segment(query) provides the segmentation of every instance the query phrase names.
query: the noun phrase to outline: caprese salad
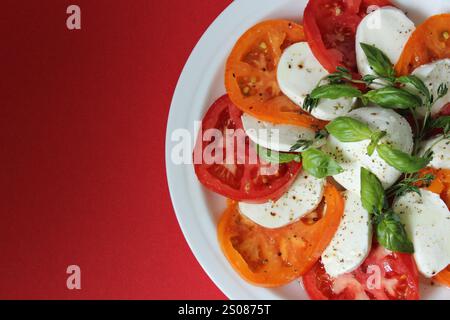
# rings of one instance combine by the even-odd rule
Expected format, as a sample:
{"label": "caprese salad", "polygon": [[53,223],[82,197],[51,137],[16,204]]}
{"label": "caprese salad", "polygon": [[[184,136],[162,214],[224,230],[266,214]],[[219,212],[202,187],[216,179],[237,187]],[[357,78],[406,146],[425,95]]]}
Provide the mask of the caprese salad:
{"label": "caprese salad", "polygon": [[257,286],[278,287],[300,279],[311,299],[367,299],[382,300],[419,299],[419,275],[445,286],[450,286],[450,52],[450,14],[446,13],[430,17],[420,25],[415,25],[404,12],[386,0],[310,0],[304,12],[302,25],[295,21],[270,20],[259,23],[244,33],[236,43],[226,63],[225,80],[226,94],[212,105],[204,117],[194,150],[195,170],[198,179],[205,187],[229,199],[217,230],[220,245],[226,258],[243,279]]}

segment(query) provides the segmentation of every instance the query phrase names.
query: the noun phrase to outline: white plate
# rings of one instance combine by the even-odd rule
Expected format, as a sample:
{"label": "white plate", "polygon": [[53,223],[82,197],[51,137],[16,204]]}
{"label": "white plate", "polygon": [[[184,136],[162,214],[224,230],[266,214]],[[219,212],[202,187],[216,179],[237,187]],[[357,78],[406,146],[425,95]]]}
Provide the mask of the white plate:
{"label": "white plate", "polygon": [[[214,100],[225,93],[224,84],[224,66],[227,56],[240,35],[256,23],[266,19],[285,18],[299,21],[308,0],[235,0],[214,22],[205,33],[193,51],[181,75],[171,104],[166,137],[166,166],[169,187],[174,208],[183,233],[195,256],[206,272],[218,287],[231,299],[307,299],[307,296],[298,281],[278,289],[266,289],[253,286],[242,280],[231,267],[221,252],[216,237],[216,226],[221,213],[225,206],[225,200],[203,188],[196,179],[192,165],[177,165],[172,162],[171,154],[176,142],[172,141],[172,134],[178,129],[188,129],[192,136],[191,149],[194,143],[194,122],[201,120],[204,113]],[[438,0],[398,0],[394,2],[404,9],[417,24],[432,14],[450,12],[450,1]],[[450,290],[423,285],[423,299],[450,299]]]}

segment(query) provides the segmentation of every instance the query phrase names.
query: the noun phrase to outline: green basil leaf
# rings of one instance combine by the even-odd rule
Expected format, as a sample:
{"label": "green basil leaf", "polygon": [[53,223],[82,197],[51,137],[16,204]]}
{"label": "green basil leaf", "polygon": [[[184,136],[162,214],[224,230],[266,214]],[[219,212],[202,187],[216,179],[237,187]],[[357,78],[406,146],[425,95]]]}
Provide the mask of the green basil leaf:
{"label": "green basil leaf", "polygon": [[331,99],[348,98],[361,97],[362,95],[361,91],[354,87],[350,85],[344,84],[327,84],[329,85],[324,85],[317,87],[312,91],[310,95],[313,100],[322,99]]}
{"label": "green basil leaf", "polygon": [[385,202],[385,192],[383,187],[380,181],[377,176],[365,168],[361,167],[360,180],[361,178],[361,198],[363,207],[370,213],[376,214],[380,214],[384,208]]}
{"label": "green basil leaf", "polygon": [[348,117],[338,117],[327,125],[326,128],[329,133],[340,141],[343,142],[356,142],[365,140],[370,139],[373,134],[373,132],[368,125],[358,120]]}
{"label": "green basil leaf", "polygon": [[416,76],[412,75],[408,75],[410,76],[404,76],[397,78],[397,82],[401,83],[402,84],[410,84],[414,86],[420,93],[426,97],[427,101],[430,101],[431,97],[431,94],[429,90],[425,84],[421,79]]}
{"label": "green basil leaf", "polygon": [[303,165],[303,169],[308,173],[312,175],[317,178],[323,178],[341,173],[344,171],[340,165],[333,159],[322,151],[315,149],[309,149],[302,153]]}
{"label": "green basil leaf", "polygon": [[368,60],[370,66],[377,75],[388,78],[392,78],[395,74],[394,70],[393,65],[388,57],[380,50],[374,46],[364,43],[360,43],[361,47],[363,50]]}
{"label": "green basil leaf", "polygon": [[261,147],[261,146],[257,145],[256,147],[258,156],[264,160],[264,161],[276,164],[280,164],[292,162],[292,161],[301,162],[301,155],[299,154],[287,153],[282,153]]}
{"label": "green basil leaf", "polygon": [[380,140],[387,134],[385,131],[378,131],[380,132],[375,132],[371,137],[371,142],[367,150],[369,156],[372,156],[375,150],[378,145]]}
{"label": "green basil leaf", "polygon": [[405,90],[390,86],[384,88],[370,91],[364,95],[364,99],[365,98],[374,103],[380,106],[385,108],[398,109],[414,109],[422,106],[422,99],[418,96],[411,93]]}
{"label": "green basil leaf", "polygon": [[409,240],[404,226],[401,222],[396,214],[392,212],[387,213],[378,221],[376,233],[377,233],[378,242],[384,247],[389,250],[396,252],[407,253],[414,253],[414,247],[411,241]]}
{"label": "green basil leaf", "polygon": [[415,173],[427,166],[432,159],[432,153],[429,154],[423,157],[412,156],[402,151],[396,149],[386,144],[380,144],[377,148],[378,155],[387,163],[391,166],[395,168],[403,173]]}

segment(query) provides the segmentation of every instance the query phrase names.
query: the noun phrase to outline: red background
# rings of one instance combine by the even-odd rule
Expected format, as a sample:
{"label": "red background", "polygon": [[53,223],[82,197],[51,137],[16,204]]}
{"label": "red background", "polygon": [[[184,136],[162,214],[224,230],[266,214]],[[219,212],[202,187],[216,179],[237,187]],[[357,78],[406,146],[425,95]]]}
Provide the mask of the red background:
{"label": "red background", "polygon": [[[0,298],[77,299],[215,299],[224,297],[202,270],[190,251],[177,224],[170,200],[165,176],[164,145],[166,123],[172,94],[182,68],[195,44],[210,23],[232,1],[228,0],[114,0],[57,0],[29,1],[3,0],[1,4],[0,35],[1,42],[0,119],[0,272]],[[69,31],[66,27],[66,8],[71,4],[78,4],[82,11],[82,31]],[[81,266],[81,290],[67,290],[66,285],[66,267],[72,264]]]}

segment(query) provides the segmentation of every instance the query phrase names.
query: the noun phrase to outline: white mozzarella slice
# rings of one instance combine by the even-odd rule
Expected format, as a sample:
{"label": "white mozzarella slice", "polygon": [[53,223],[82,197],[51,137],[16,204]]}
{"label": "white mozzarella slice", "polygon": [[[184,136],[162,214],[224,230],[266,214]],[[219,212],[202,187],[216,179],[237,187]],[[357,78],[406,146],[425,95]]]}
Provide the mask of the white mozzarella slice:
{"label": "white mozzarella slice", "polygon": [[[387,164],[375,151],[371,157],[367,153],[367,147],[371,144],[369,140],[347,143],[341,142],[330,134],[323,149],[327,153],[331,155],[343,168],[345,171],[333,177],[336,181],[348,190],[360,195],[360,173],[361,167],[368,169],[376,175],[386,189],[393,185],[401,176],[401,172]],[[396,148],[411,155],[413,148],[413,137],[412,130],[407,120],[394,111],[376,106],[357,109],[346,115],[369,125],[372,130],[386,131],[387,135],[379,143],[389,143]]]}
{"label": "white mozzarella slice", "polygon": [[448,208],[439,195],[426,190],[421,190],[421,195],[414,192],[410,192],[402,196],[395,201],[393,208],[395,212],[399,214],[401,221],[405,226],[408,236],[413,242],[415,251],[414,255],[419,271],[427,277],[432,277],[445,268],[450,264],[450,213]]}
{"label": "white mozzarella slice", "polygon": [[364,52],[360,45],[362,43],[372,45],[383,51],[393,64],[397,64],[404,47],[410,36],[415,29],[414,23],[400,10],[396,8],[387,6],[376,10],[367,15],[358,26],[356,36],[356,51],[357,63],[359,71],[362,75],[375,74],[371,68]]}
{"label": "white mozzarella slice", "polygon": [[318,179],[303,172],[296,178],[296,180],[290,188],[280,199],[275,202],[271,201],[261,204],[252,204],[240,202],[239,205],[240,212],[254,222],[266,228],[277,228],[285,226],[294,222],[315,210],[321,202],[323,197],[325,181],[324,179]]}
{"label": "white mozzarella slice", "polygon": [[344,196],[346,201],[344,212],[340,225],[334,237],[329,245],[322,255],[322,262],[326,271],[330,276],[335,277],[354,271],[364,262],[370,251],[372,240],[372,226],[369,213],[364,209],[359,195],[351,192],[346,192]]}
{"label": "white mozzarella slice", "polygon": [[[300,42],[288,47],[283,53],[278,65],[277,78],[281,91],[295,103],[302,107],[306,97],[319,83],[328,73],[317,60],[306,42]],[[317,107],[313,110],[311,114],[318,119],[330,121],[349,112],[356,99],[344,98],[335,100],[322,99]]]}
{"label": "white mozzarella slice", "polygon": [[433,158],[429,165],[431,167],[438,169],[450,169],[450,139],[446,139],[441,136],[438,136],[434,138],[425,142],[422,147],[421,152],[421,156],[430,149],[430,147],[433,152]]}
{"label": "white mozzarella slice", "polygon": [[[442,59],[444,60],[439,60],[432,63],[421,66],[414,70],[412,74],[422,79],[427,86],[434,97],[438,97],[438,89],[441,84],[446,84],[450,88],[450,59]],[[450,90],[447,94],[436,102],[433,106],[431,111],[433,116],[437,115],[441,110],[444,106],[450,103]],[[419,109],[420,114],[425,115],[426,110],[424,107]]]}
{"label": "white mozzarella slice", "polygon": [[[298,140],[305,140],[314,141],[314,147],[320,147],[325,143],[325,139],[315,141],[315,137],[316,133],[314,130],[308,128],[297,126],[282,124],[275,124],[259,120],[247,114],[243,114],[241,118],[245,132],[253,142],[265,148],[282,152],[290,152],[291,148],[296,144]],[[295,151],[304,151],[304,149],[302,148]]]}

